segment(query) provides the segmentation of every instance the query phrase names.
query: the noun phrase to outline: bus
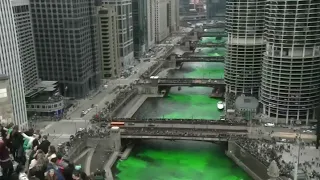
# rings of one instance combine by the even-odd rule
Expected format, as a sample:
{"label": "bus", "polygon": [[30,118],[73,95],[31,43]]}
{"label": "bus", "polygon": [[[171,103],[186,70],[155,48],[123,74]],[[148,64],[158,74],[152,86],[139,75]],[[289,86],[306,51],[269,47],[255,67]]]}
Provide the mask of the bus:
{"label": "bus", "polygon": [[123,122],[111,122],[111,127],[121,127],[125,125],[125,123]]}

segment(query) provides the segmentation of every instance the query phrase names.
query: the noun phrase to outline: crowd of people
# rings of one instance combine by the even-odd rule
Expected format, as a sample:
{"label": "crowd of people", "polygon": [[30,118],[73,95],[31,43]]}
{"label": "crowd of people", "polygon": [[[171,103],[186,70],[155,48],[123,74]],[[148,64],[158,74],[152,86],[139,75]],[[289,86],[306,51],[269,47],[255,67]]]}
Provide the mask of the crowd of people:
{"label": "crowd of people", "polygon": [[[237,144],[260,161],[267,167],[268,167],[274,159],[277,163],[278,167],[280,171],[280,175],[292,178],[293,173],[295,165],[297,159],[293,157],[295,153],[294,151],[295,144],[290,143],[279,143],[274,139],[270,140],[260,139],[247,139],[243,138],[236,141]],[[319,179],[320,175],[315,169],[320,167],[320,159],[315,157],[310,161],[302,161],[302,158],[300,158],[299,169],[303,171],[303,173],[311,179]],[[306,146],[313,146],[303,143],[301,146],[302,150],[300,155],[302,156],[304,155],[303,151]],[[291,155],[292,160],[285,159],[282,155],[286,153]]]}
{"label": "crowd of people", "polygon": [[163,63],[164,62],[158,61],[156,61],[153,65],[148,68],[141,76],[140,78],[143,79],[148,79],[151,77],[149,76],[153,76],[151,74],[159,65]]}
{"label": "crowd of people", "polygon": [[174,119],[156,118],[148,118],[144,119],[130,118],[116,118],[118,117],[110,119],[110,121],[115,122],[123,122],[142,123],[152,123],[175,124],[190,124],[209,125],[219,125],[238,126],[247,126],[247,122],[238,122],[229,120],[219,121],[215,120],[197,119],[187,119],[189,120],[183,119]]}
{"label": "crowd of people", "polygon": [[96,121],[106,121],[112,114],[115,111],[119,104],[123,103],[124,99],[125,100],[129,101],[133,99],[137,93],[137,89],[134,88],[133,85],[131,85],[120,89],[120,91],[116,96],[112,102],[110,102],[106,103],[106,107],[101,110],[98,114],[94,115],[91,121],[95,122]]}
{"label": "crowd of people", "polygon": [[[87,180],[92,179],[81,170],[81,166],[76,166],[66,158],[64,156],[56,147],[52,145],[48,139],[48,135],[41,135],[39,131],[35,131],[32,129],[22,132],[20,131],[18,126],[11,124],[6,127],[0,126],[1,133],[0,140],[0,180]],[[101,172],[91,175],[94,177]]]}
{"label": "crowd of people", "polygon": [[158,129],[160,128],[126,128],[124,132],[122,132],[122,135],[127,135],[125,134],[132,135],[139,135],[160,136],[167,136],[188,137],[194,137],[215,138],[225,138],[232,139],[236,138],[248,137],[247,136],[246,132],[240,132],[232,133],[231,134],[229,130],[212,130],[204,129],[200,131],[199,130],[199,129],[183,129],[174,128],[170,129],[166,128]]}

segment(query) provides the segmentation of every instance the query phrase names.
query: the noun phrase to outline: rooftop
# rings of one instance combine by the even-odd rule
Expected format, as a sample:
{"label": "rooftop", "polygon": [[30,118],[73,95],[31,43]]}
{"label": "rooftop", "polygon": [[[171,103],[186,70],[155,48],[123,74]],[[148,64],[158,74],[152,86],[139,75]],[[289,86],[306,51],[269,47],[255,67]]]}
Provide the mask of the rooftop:
{"label": "rooftop", "polygon": [[257,108],[259,104],[258,100],[254,97],[250,96],[246,96],[242,95],[237,98],[235,102],[235,106],[239,109],[255,109]]}

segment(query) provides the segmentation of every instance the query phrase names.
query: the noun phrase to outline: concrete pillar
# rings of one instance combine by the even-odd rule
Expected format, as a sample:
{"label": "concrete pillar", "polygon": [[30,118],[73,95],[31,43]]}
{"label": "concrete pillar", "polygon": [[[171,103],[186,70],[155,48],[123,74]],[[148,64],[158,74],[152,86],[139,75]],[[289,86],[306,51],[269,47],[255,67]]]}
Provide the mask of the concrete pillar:
{"label": "concrete pillar", "polygon": [[158,81],[159,77],[157,76],[151,76],[150,79],[152,88],[153,87],[157,87],[158,85]]}
{"label": "concrete pillar", "polygon": [[186,42],[185,43],[185,47],[190,48],[190,42],[188,41]]}
{"label": "concrete pillar", "polygon": [[171,54],[170,57],[169,67],[172,68],[176,68],[176,55],[175,54]]}
{"label": "concrete pillar", "polygon": [[120,152],[121,148],[121,141],[120,128],[118,127],[112,127],[110,132],[110,136],[112,145],[111,149],[115,151],[116,151]]}

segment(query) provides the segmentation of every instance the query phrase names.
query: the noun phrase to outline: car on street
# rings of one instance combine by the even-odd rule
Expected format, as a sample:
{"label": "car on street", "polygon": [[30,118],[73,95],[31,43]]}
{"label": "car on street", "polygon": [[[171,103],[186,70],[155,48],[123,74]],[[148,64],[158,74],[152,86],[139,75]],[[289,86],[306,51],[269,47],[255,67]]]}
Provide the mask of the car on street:
{"label": "car on street", "polygon": [[311,130],[303,130],[303,133],[313,133],[313,131]]}
{"label": "car on street", "polygon": [[275,127],[275,124],[273,123],[267,123],[263,125],[266,127]]}

